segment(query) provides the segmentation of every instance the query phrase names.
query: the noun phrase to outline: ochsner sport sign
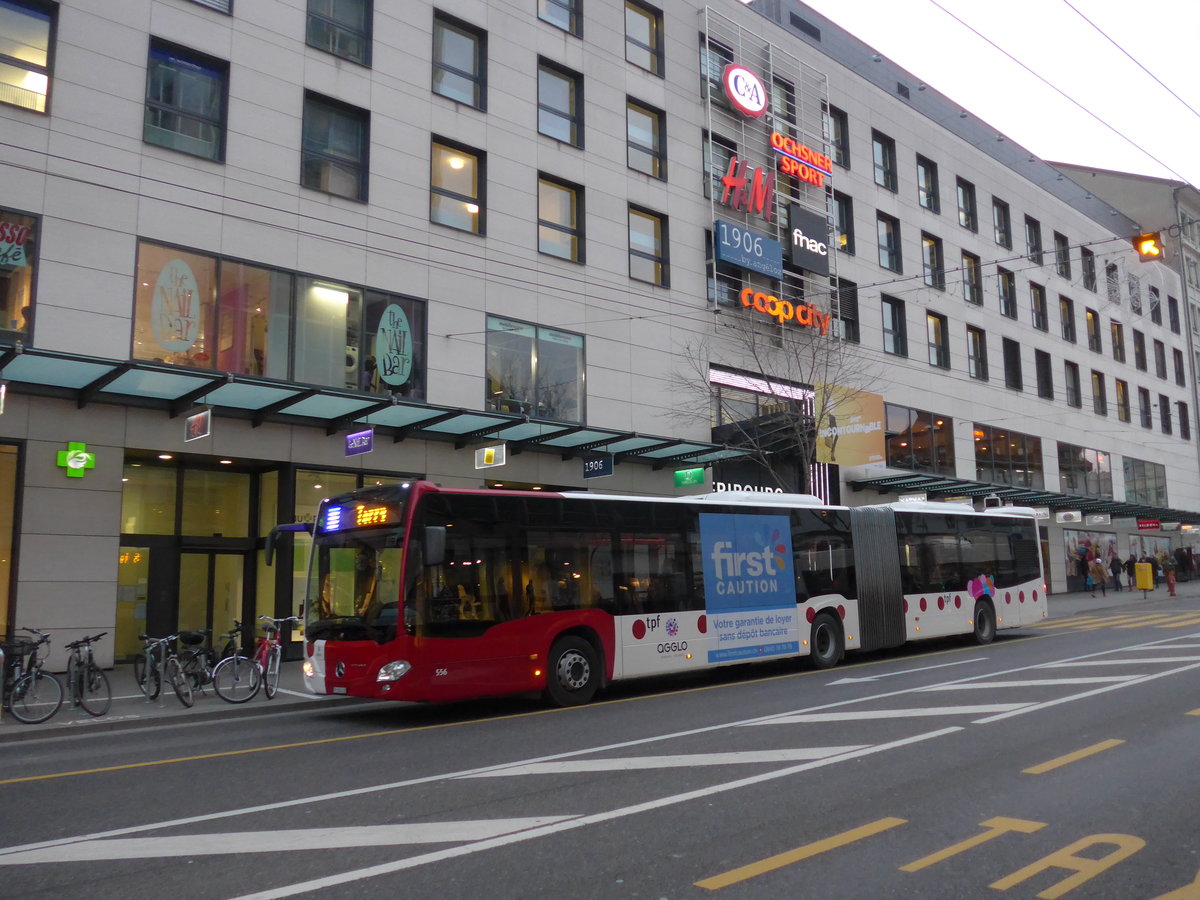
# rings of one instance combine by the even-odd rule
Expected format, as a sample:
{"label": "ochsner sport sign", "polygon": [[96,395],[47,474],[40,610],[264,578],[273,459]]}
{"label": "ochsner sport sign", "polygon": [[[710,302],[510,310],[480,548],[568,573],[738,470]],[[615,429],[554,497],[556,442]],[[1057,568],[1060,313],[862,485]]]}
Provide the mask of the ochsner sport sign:
{"label": "ochsner sport sign", "polygon": [[766,112],[768,101],[768,94],[763,83],[755,73],[741,65],[731,63],[725,66],[722,76],[722,84],[726,95],[732,105],[748,117],[755,118],[761,117]]}

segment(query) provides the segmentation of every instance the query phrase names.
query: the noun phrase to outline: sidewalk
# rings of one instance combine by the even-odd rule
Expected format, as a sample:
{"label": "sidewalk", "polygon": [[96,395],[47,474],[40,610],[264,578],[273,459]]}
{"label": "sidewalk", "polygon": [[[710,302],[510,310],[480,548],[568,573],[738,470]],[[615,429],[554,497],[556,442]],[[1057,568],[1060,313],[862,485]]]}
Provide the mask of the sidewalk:
{"label": "sidewalk", "polygon": [[216,696],[210,684],[200,692],[194,692],[193,708],[184,708],[168,684],[154,701],[148,700],[138,691],[131,664],[119,664],[106,672],[112,691],[112,704],[107,714],[98,718],[70,706],[65,693],[63,705],[54,717],[42,724],[28,725],[17,721],[6,710],[0,718],[0,743],[58,736],[73,732],[115,731],[172,721],[196,721],[215,720],[310,707],[331,703],[349,704],[367,703],[372,701],[356,698],[313,695],[304,687],[300,661],[289,661],[281,665],[279,690],[273,699],[267,700],[262,689],[255,698],[243,704],[230,704]]}

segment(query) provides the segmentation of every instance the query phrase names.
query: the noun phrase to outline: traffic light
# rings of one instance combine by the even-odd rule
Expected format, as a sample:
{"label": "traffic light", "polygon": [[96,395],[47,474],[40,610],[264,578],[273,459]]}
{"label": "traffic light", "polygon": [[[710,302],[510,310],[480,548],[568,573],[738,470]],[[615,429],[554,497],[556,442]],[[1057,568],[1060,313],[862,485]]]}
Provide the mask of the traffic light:
{"label": "traffic light", "polygon": [[1141,261],[1150,261],[1164,259],[1165,251],[1160,232],[1147,232],[1139,235],[1132,240]]}

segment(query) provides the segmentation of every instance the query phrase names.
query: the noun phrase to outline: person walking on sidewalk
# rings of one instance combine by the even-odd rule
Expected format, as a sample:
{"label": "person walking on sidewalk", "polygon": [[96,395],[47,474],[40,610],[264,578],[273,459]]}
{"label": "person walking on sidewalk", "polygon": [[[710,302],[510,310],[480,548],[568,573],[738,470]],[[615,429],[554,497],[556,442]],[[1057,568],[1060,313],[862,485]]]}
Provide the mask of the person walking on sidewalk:
{"label": "person walking on sidewalk", "polygon": [[1176,565],[1172,556],[1168,554],[1164,557],[1163,566],[1165,574],[1165,579],[1169,594],[1169,596],[1173,597],[1177,596],[1176,591]]}
{"label": "person walking on sidewalk", "polygon": [[1131,552],[1129,556],[1125,561],[1124,566],[1130,591],[1136,589],[1136,566],[1138,561],[1135,553]]}
{"label": "person walking on sidewalk", "polygon": [[1125,565],[1119,557],[1114,555],[1109,563],[1109,567],[1113,580],[1114,590],[1119,592],[1123,589],[1121,579],[1121,575]]}
{"label": "person walking on sidewalk", "polygon": [[1108,573],[1105,566],[1099,557],[1094,557],[1089,561],[1087,583],[1091,590],[1091,596],[1096,597],[1096,588],[1099,587],[1103,595],[1106,596],[1106,586],[1108,578]]}

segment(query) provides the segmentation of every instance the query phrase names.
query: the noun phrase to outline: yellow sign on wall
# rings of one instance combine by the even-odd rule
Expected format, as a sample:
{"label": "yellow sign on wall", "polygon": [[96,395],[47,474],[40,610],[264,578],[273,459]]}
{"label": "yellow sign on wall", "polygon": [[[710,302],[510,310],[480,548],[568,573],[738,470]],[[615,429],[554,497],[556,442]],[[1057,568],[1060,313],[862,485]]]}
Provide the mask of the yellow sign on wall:
{"label": "yellow sign on wall", "polygon": [[818,416],[817,431],[816,461],[821,463],[856,466],[885,463],[884,403],[882,395],[824,383],[816,383],[815,410]]}

